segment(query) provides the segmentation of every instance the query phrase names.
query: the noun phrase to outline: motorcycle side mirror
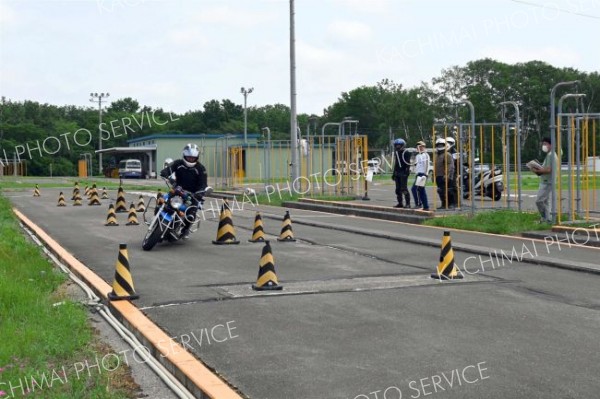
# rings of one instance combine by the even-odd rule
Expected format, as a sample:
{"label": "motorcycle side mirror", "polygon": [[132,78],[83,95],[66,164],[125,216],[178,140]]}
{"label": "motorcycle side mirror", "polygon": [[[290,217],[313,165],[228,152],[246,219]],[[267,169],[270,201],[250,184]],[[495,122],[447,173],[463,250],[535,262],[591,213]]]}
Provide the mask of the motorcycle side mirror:
{"label": "motorcycle side mirror", "polygon": [[213,192],[213,188],[209,186],[207,186],[205,190],[205,194],[208,195],[209,195]]}

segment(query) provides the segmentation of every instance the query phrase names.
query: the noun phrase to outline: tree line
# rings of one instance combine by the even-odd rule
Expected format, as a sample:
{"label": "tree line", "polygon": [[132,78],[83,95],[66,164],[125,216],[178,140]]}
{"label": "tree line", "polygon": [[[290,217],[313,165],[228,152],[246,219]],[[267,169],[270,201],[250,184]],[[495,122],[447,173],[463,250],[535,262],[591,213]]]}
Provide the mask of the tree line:
{"label": "tree line", "polygon": [[[308,126],[312,134],[320,133],[320,126],[328,122],[339,122],[348,116],[359,121],[357,132],[368,136],[370,149],[389,149],[390,138],[403,137],[411,144],[424,138],[429,144],[433,125],[471,121],[467,107],[456,107],[456,101],[465,98],[474,103],[476,122],[500,122],[503,117],[510,121],[516,121],[511,106],[503,116],[499,103],[503,101],[516,101],[520,107],[523,160],[540,157],[539,141],[549,133],[550,104],[550,90],[557,82],[576,80],[581,82],[573,90],[586,95],[584,102],[565,101],[564,111],[600,112],[600,74],[596,71],[589,73],[569,68],[558,68],[540,61],[509,64],[487,58],[444,69],[429,82],[423,82],[417,87],[406,88],[390,79],[383,79],[375,85],[358,87],[342,93],[335,103],[324,109],[321,115],[298,114],[298,124],[304,134]],[[0,159],[10,161],[17,146],[23,146],[27,143],[43,143],[46,138],[86,131],[93,133],[94,139],[85,145],[52,147],[52,156],[28,156],[27,152],[20,157],[27,161],[29,175],[49,175],[49,163],[53,163],[53,175],[75,175],[77,161],[83,153],[91,153],[98,147],[98,107],[59,106],[31,101],[16,102],[2,98],[0,112]],[[131,121],[125,126],[120,125],[121,134],[112,134],[103,144],[104,148],[127,145],[127,140],[156,133],[187,134],[202,133],[213,134],[242,132],[244,127],[244,107],[228,99],[206,101],[202,108],[179,114],[168,112],[159,107],[141,106],[137,100],[127,97],[112,102],[103,110],[104,129],[111,130],[110,121]],[[262,127],[270,127],[272,140],[289,140],[290,108],[283,104],[247,107],[248,132],[261,132]],[[596,142],[600,144],[600,132],[596,131]]]}

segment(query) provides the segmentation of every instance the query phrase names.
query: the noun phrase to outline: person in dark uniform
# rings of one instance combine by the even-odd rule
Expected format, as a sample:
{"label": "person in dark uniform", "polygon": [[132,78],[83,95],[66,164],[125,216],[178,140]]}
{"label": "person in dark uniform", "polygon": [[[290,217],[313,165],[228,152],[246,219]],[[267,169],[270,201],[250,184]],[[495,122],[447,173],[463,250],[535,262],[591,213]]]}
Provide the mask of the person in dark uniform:
{"label": "person in dark uniform", "polygon": [[[175,160],[167,166],[160,172],[160,176],[169,180],[171,184],[179,186],[185,190],[194,194],[207,188],[207,174],[206,169],[202,164],[198,162],[199,154],[199,150],[197,144],[187,144],[182,151],[182,159]],[[186,240],[189,236],[189,227],[194,219],[197,208],[192,208],[185,219],[185,224],[180,237]],[[199,200],[196,196],[192,196],[195,202]]]}
{"label": "person in dark uniform", "polygon": [[454,172],[452,176],[449,176],[449,180],[448,185],[449,189],[448,196],[449,204],[449,208],[455,208],[458,204],[458,190],[457,183],[458,175],[460,168],[460,158],[458,153],[456,149],[456,140],[452,137],[447,137],[446,142],[449,147],[448,153],[449,152],[453,160],[454,164]]}
{"label": "person in dark uniform", "polygon": [[397,208],[410,208],[410,194],[407,187],[410,170],[409,159],[410,161],[410,155],[405,148],[406,142],[402,139],[396,139],[394,142],[394,164],[392,178],[395,182],[396,188],[395,192],[398,203],[394,206]]}

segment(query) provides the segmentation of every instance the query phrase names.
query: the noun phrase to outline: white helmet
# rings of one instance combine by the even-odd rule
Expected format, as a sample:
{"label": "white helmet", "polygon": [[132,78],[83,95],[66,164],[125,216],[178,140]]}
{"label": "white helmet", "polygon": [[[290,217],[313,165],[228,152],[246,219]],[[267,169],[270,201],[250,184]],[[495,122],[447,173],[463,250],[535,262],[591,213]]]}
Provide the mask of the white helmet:
{"label": "white helmet", "polygon": [[454,147],[456,143],[454,138],[450,137],[448,137],[447,139],[446,137],[446,142],[450,147]]}
{"label": "white helmet", "polygon": [[172,158],[166,158],[164,162],[163,167],[164,168],[168,167],[170,164],[174,162]]}
{"label": "white helmet", "polygon": [[197,145],[195,144],[188,143],[184,148],[182,154],[185,165],[189,167],[194,167],[196,164],[198,160],[199,154],[199,150]]}
{"label": "white helmet", "polygon": [[438,138],[435,143],[436,148],[440,144],[445,146],[446,142],[443,138]]}

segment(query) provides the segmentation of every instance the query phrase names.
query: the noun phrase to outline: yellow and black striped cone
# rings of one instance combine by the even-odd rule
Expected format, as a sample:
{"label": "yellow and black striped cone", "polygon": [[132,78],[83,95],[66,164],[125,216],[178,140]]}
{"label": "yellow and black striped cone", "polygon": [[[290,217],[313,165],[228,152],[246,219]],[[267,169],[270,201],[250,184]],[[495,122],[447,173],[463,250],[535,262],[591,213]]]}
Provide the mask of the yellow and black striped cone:
{"label": "yellow and black striped cone", "polygon": [[63,193],[64,192],[60,192],[57,206],[61,207],[65,207],[66,205],[65,199]]}
{"label": "yellow and black striped cone", "polygon": [[265,240],[265,236],[263,224],[260,212],[256,212],[253,231],[252,238],[247,241],[255,243],[258,242],[264,242]]}
{"label": "yellow and black striped cone", "polygon": [[146,207],[145,208],[145,204],[144,200],[143,195],[139,195],[139,197],[136,209],[137,212],[144,212]]}
{"label": "yellow and black striped cone", "polygon": [[94,195],[94,194],[98,195],[97,192],[97,187],[95,183],[94,183],[88,193],[89,199],[91,199]]}
{"label": "yellow and black striped cone", "polygon": [[282,242],[292,242],[296,241],[294,238],[293,234],[291,218],[289,212],[287,210],[282,223],[282,227],[280,235],[277,239],[277,241]]}
{"label": "yellow and black striped cone", "polygon": [[86,185],[84,189],[84,194],[85,196],[89,196],[89,187]]}
{"label": "yellow and black striped cone", "polygon": [[454,261],[454,255],[452,247],[450,233],[449,231],[445,231],[443,236],[442,243],[440,258],[436,273],[431,274],[431,278],[437,278],[441,280],[458,279],[462,279],[464,275],[458,273],[459,270]]}
{"label": "yellow and black striped cone", "polygon": [[115,276],[112,287],[113,288],[112,292],[108,294],[108,299],[113,300],[131,300],[139,298],[139,295],[135,293],[132,277],[130,271],[127,248],[127,244],[120,244],[118,258],[116,264]]}
{"label": "yellow and black striped cone", "polygon": [[75,182],[75,183],[72,196],[71,200],[75,200],[76,194],[79,193],[79,187],[78,182]]}
{"label": "yellow and black striped cone", "polygon": [[125,199],[124,194],[121,187],[117,197],[115,213],[123,213],[128,212]]}
{"label": "yellow and black striped cone", "polygon": [[78,189],[75,194],[75,196],[73,206],[82,206],[82,198]]}
{"label": "yellow and black striped cone", "polygon": [[275,264],[269,240],[265,241],[265,245],[262,251],[261,258],[259,262],[259,271],[256,284],[251,285],[253,290],[282,290],[283,286],[279,285],[275,269]]}
{"label": "yellow and black striped cone", "polygon": [[118,222],[116,218],[115,209],[113,204],[110,204],[106,221],[105,226],[119,226]]}
{"label": "yellow and black striped cone", "polygon": [[109,197],[105,187],[103,187],[102,192],[101,198],[104,199],[109,199]]}
{"label": "yellow and black striped cone", "polygon": [[162,195],[161,189],[158,189],[156,197],[157,207],[160,207],[164,202],[163,193]]}
{"label": "yellow and black striped cone", "polygon": [[89,206],[97,206],[101,205],[101,203],[99,199],[97,191],[94,189],[91,190],[91,194],[92,192],[90,199],[88,203]]}
{"label": "yellow and black striped cone", "polygon": [[239,244],[239,242],[236,238],[235,231],[232,220],[231,213],[227,200],[224,200],[220,215],[217,234],[217,239],[211,242],[214,244],[219,245],[224,245]]}
{"label": "yellow and black striped cone", "polygon": [[38,184],[36,184],[35,187],[33,195],[35,197],[37,197],[41,196],[41,195]]}
{"label": "yellow and black striped cone", "polygon": [[137,219],[136,210],[136,209],[133,203],[131,203],[130,206],[128,216],[128,223],[127,221],[126,225],[139,225],[139,223]]}

